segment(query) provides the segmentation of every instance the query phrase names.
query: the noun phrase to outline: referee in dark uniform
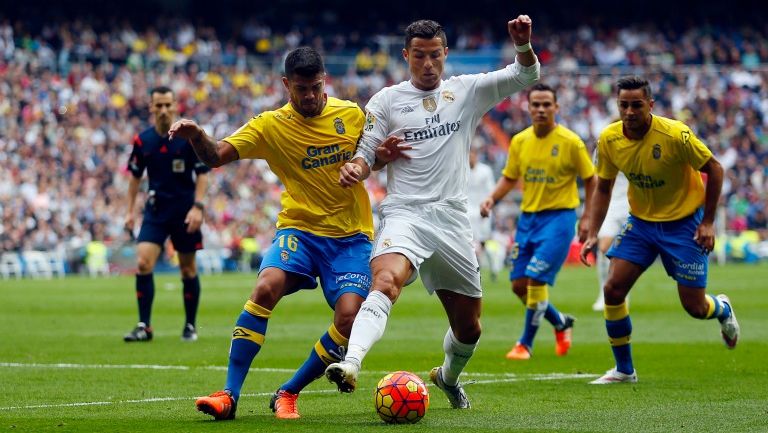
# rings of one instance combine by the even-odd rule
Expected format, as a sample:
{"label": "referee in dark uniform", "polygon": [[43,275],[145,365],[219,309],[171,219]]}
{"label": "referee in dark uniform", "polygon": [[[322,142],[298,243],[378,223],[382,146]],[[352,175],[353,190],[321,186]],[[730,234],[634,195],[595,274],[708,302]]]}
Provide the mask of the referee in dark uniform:
{"label": "referee in dark uniform", "polygon": [[136,198],[145,168],[148,175],[148,192],[144,208],[143,220],[137,242],[137,258],[136,291],[139,313],[139,322],[133,330],[124,336],[125,342],[148,341],[152,340],[151,312],[154,295],[153,271],[163,245],[169,236],[178,255],[183,287],[183,296],[186,318],[181,338],[186,341],[198,340],[195,324],[200,295],[200,285],[195,262],[195,252],[203,247],[200,229],[204,215],[204,197],[208,182],[209,168],[199,160],[188,142],[182,139],[169,140],[168,130],[177,117],[177,104],[172,90],[167,87],[157,87],[151,90],[150,112],[154,118],[154,126],[135,136],[128,168],[131,173],[128,190],[128,207],[125,225],[126,229],[133,232],[135,221]]}

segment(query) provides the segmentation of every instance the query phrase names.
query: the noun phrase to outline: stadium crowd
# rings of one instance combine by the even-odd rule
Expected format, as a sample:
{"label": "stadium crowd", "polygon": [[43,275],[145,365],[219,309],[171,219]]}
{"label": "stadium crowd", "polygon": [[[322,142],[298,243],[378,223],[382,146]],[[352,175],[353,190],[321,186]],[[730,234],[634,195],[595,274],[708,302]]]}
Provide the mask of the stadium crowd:
{"label": "stadium crowd", "polygon": [[[146,127],[149,88],[165,84],[177,92],[181,117],[196,119],[214,138],[227,136],[253,114],[283,104],[287,98],[279,78],[283,53],[304,43],[317,47],[334,63],[327,89],[331,95],[364,103],[375,92],[408,76],[399,54],[401,41],[386,34],[330,34],[324,37],[312,27],[279,32],[253,19],[225,39],[213,27],[195,26],[188,21],[161,22],[141,30],[128,25],[111,25],[106,31],[85,21],[58,22],[31,29],[18,20],[0,23],[0,251],[56,250],[66,254],[74,271],[82,260],[82,246],[93,239],[117,245],[128,240],[123,228],[129,172],[126,168],[132,136]],[[534,44],[543,66],[542,80],[558,89],[561,122],[579,134],[588,145],[594,143],[599,131],[616,117],[614,82],[624,73],[642,73],[651,79],[656,101],[654,113],[683,120],[708,145],[727,171],[721,205],[726,209],[728,231],[756,231],[762,241],[768,239],[768,30],[726,29],[703,25],[674,30],[647,24],[596,31],[586,25],[575,29],[538,31]],[[228,248],[236,258],[245,238],[267,246],[278,210],[281,186],[263,161],[244,161],[232,168],[212,172],[204,229],[206,248]],[[525,94],[507,99],[490,112],[476,134],[482,157],[498,174],[504,165],[509,137],[529,125]],[[512,60],[515,48],[480,27],[456,25],[450,33],[458,36],[448,42],[452,53],[496,55],[500,66]],[[384,197],[382,174],[367,181],[374,206]],[[514,203],[510,203],[495,224],[502,233],[513,226]]]}

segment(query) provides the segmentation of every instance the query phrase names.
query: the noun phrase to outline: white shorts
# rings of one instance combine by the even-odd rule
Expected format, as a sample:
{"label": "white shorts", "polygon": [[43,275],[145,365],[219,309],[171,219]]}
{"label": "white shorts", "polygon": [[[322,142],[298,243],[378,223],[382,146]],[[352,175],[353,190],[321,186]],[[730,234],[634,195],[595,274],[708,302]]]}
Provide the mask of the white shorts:
{"label": "white shorts", "polygon": [[623,225],[626,221],[629,215],[629,209],[628,202],[626,205],[622,204],[618,204],[611,202],[604,221],[598,233],[598,238],[615,238],[619,233]]}
{"label": "white shorts", "polygon": [[419,275],[430,295],[440,288],[475,298],[482,297],[479,268],[472,241],[472,233],[468,217],[466,213],[444,205],[425,205],[419,209],[399,207],[385,210],[381,226],[376,238],[371,258],[388,253],[400,253],[410,261],[415,271],[406,283],[411,284]]}

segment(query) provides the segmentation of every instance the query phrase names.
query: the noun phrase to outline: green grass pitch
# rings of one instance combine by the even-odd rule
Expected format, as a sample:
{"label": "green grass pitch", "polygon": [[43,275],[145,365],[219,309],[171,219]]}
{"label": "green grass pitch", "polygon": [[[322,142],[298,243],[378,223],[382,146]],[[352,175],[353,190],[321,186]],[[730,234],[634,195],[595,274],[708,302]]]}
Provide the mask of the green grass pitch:
{"label": "green grass pitch", "polygon": [[631,296],[630,310],[634,327],[632,346],[640,382],[631,385],[595,386],[586,383],[614,365],[601,314],[589,309],[597,292],[595,270],[577,266],[564,268],[550,298],[562,311],[575,314],[574,345],[567,357],[555,357],[551,326],[541,326],[531,361],[507,361],[504,356],[521,332],[523,308],[512,296],[508,281],[484,282],[483,337],[463,379],[476,382],[465,387],[474,407],[467,411],[451,410],[442,392],[430,385],[431,406],[421,423],[391,427],[380,422],[373,408],[373,386],[386,372],[403,369],[415,372],[428,382],[428,370],[442,362],[442,339],[448,324],[437,299],[426,294],[419,282],[406,288],[392,314],[384,337],[367,356],[356,393],[342,396],[323,377],[310,385],[298,400],[302,418],[295,421],[277,421],[267,406],[271,394],[305,358],[315,341],[327,328],[332,315],[318,291],[306,291],[287,297],[275,310],[268,329],[265,346],[255,360],[244,387],[236,421],[216,422],[194,409],[194,398],[223,388],[230,333],[256,278],[255,274],[203,276],[203,292],[198,322],[200,338],[195,344],[179,341],[184,318],[178,275],[157,276],[153,323],[156,338],[151,343],[125,344],[121,336],[136,324],[133,278],[0,281],[0,431],[27,432],[321,432],[462,431],[619,432],[768,432],[768,266],[729,265],[710,269],[710,293],[725,292],[730,296],[743,331],[737,348],[729,352],[722,343],[717,322],[690,319],[679,304],[674,284],[657,263],[641,278]]}

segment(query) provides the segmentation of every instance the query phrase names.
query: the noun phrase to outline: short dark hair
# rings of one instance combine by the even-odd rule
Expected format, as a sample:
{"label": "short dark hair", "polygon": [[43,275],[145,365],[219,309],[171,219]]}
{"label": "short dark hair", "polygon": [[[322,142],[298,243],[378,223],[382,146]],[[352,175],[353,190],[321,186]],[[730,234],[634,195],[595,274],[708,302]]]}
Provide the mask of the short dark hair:
{"label": "short dark hair", "polygon": [[556,90],[552,87],[546,84],[542,83],[537,83],[532,86],[531,86],[529,91],[528,94],[528,99],[530,102],[530,96],[531,92],[536,91],[547,91],[552,93],[554,98],[554,101],[557,102],[557,95]]}
{"label": "short dark hair", "polygon": [[290,78],[296,75],[307,78],[310,78],[325,72],[323,60],[321,56],[313,47],[303,46],[292,50],[287,56],[285,60],[285,73],[286,77]]}
{"label": "short dark hair", "polygon": [[432,20],[419,20],[409,24],[405,30],[405,48],[408,49],[413,38],[431,39],[438,37],[442,40],[443,47],[447,47],[447,38],[443,27],[438,23]]}
{"label": "short dark hair", "polygon": [[642,89],[645,96],[649,99],[651,99],[651,89],[649,81],[641,77],[637,76],[627,76],[619,79],[617,83],[617,96],[621,90],[633,90]]}
{"label": "short dark hair", "polygon": [[174,92],[170,87],[166,86],[157,86],[153,88],[150,91],[149,95],[151,96],[155,94],[155,93],[162,94],[171,93],[173,96]]}

